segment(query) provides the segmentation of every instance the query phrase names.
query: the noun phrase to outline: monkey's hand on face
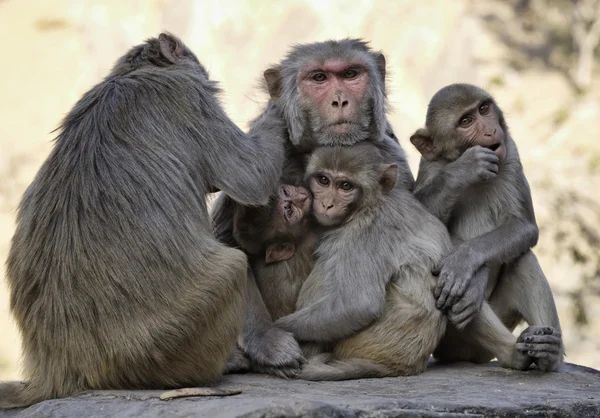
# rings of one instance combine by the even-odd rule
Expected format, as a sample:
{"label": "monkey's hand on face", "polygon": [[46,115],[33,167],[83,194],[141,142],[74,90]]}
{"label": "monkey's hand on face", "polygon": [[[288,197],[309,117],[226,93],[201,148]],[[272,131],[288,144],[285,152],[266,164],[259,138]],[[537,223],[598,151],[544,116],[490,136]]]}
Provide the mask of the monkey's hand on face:
{"label": "monkey's hand on face", "polygon": [[455,298],[452,302],[447,312],[448,317],[451,322],[459,331],[464,329],[480,311],[484,300],[488,274],[489,274],[488,268],[484,264],[476,273],[467,287],[463,295]]}
{"label": "monkey's hand on face", "polygon": [[452,308],[450,319],[455,325],[462,324],[462,328],[469,322],[473,315],[479,311],[484,297],[484,293],[487,282],[487,271],[477,252],[473,251],[469,246],[461,245],[452,253],[441,261],[438,267],[431,272],[435,275],[439,276],[437,285],[433,292],[436,298],[436,308],[445,311]]}
{"label": "monkey's hand on face", "polygon": [[530,326],[524,330],[518,338],[516,346],[516,350],[520,351],[524,355],[529,356],[533,362],[537,365],[540,370],[547,372],[556,370],[563,363],[564,350],[561,333],[553,327],[545,326]]}
{"label": "monkey's hand on face", "polygon": [[496,177],[498,170],[499,159],[495,152],[490,149],[477,145],[467,149],[457,160],[451,163],[446,166],[446,173],[457,183],[465,187],[483,181],[488,181]]}

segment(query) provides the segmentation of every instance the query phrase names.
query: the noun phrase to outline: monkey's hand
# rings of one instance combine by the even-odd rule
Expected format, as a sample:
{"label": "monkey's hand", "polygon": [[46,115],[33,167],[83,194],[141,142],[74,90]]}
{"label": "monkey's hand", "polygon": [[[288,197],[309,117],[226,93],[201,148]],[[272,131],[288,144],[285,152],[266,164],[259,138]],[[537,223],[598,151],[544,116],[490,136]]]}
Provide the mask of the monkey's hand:
{"label": "monkey's hand", "polygon": [[299,345],[291,333],[275,327],[269,327],[260,337],[254,338],[245,344],[244,350],[253,363],[253,370],[258,372],[272,374],[281,377],[293,377],[300,372],[302,366],[306,361]]}
{"label": "monkey's hand", "polygon": [[563,363],[564,350],[561,333],[553,327],[545,326],[530,326],[523,331],[517,340],[516,349],[524,355],[528,355],[541,371],[548,372],[555,371]]}
{"label": "monkey's hand", "polygon": [[484,265],[474,276],[463,295],[457,298],[455,302],[448,311],[448,318],[455,326],[459,331],[464,329],[480,311],[485,295],[485,291],[487,283],[488,269]]}
{"label": "monkey's hand", "polygon": [[[469,299],[464,301],[466,303],[457,308],[462,312],[470,306],[475,306],[478,310],[481,306],[483,298],[483,292],[487,283],[487,268],[484,268],[484,263],[479,260],[479,255],[468,246],[459,246],[455,251],[441,261],[438,267],[431,272],[435,275],[439,276],[437,285],[434,290],[434,294],[437,300],[436,305],[437,308],[445,311],[452,307],[465,296],[465,292],[469,289]],[[479,272],[479,270],[485,270],[485,274]],[[482,280],[484,283],[477,283]]]}
{"label": "monkey's hand", "polygon": [[468,149],[455,161],[447,165],[446,169],[448,174],[456,181],[461,183],[466,186],[495,178],[498,172],[499,159],[494,152],[490,149],[478,145]]}

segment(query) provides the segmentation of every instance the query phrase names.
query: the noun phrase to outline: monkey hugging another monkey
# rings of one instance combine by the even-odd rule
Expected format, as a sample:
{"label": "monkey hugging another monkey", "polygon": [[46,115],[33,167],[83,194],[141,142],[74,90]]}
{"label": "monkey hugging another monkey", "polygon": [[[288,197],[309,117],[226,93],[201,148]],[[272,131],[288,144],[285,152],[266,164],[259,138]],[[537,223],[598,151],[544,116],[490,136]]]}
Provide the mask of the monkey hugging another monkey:
{"label": "monkey hugging another monkey", "polygon": [[[64,120],[52,152],[23,196],[7,263],[12,312],[22,335],[25,381],[0,383],[0,408],[16,408],[90,389],[162,389],[209,384],[225,371],[250,370],[287,377],[324,380],[416,374],[425,370],[430,354],[443,361],[465,360],[483,362],[496,356],[503,366],[524,370],[534,363],[545,372],[557,369],[564,353],[558,318],[548,284],[531,250],[538,236],[528,185],[500,108],[487,93],[471,85],[456,85],[440,90],[430,103],[425,126],[410,138],[423,156],[416,184],[386,115],[386,58],[361,41],[351,39],[296,46],[282,62],[263,73],[271,100],[246,135],[226,116],[217,99],[218,89],[194,54],[176,36],[165,33],[127,51],[103,81],[84,94]],[[204,195],[221,190],[210,223]],[[511,332],[523,318],[530,325],[517,339]]]}

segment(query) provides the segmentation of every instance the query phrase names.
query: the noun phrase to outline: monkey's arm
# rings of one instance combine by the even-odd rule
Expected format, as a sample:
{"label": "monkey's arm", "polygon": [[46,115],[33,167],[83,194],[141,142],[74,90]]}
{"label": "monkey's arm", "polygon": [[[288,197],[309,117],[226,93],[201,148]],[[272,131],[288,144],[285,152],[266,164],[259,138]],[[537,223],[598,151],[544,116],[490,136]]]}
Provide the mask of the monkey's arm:
{"label": "monkey's arm", "polygon": [[333,257],[324,264],[318,261],[307,279],[307,283],[315,281],[324,281],[324,294],[319,299],[289,315],[281,318],[275,322],[276,325],[294,334],[299,341],[329,342],[350,336],[367,326],[381,315],[385,302],[385,287],[391,275],[384,266],[376,266],[368,262],[359,263],[356,257],[352,260],[338,261]]}
{"label": "monkey's arm", "polygon": [[405,154],[402,148],[399,144],[390,127],[389,128],[389,132],[387,129],[383,140],[375,143],[375,144],[382,154],[384,156],[385,162],[390,163],[395,162],[398,166],[398,180],[397,185],[412,192],[413,188],[414,190],[415,182],[414,177],[411,171]]}
{"label": "monkey's arm", "polygon": [[234,239],[233,230],[233,221],[236,202],[227,195],[223,193],[220,193],[212,204],[211,211],[211,216],[214,234],[216,239],[220,242],[230,247],[235,248],[239,247]]}
{"label": "monkey's arm", "polygon": [[[299,369],[304,362],[304,358],[298,343],[291,334],[279,328],[275,327],[258,288],[254,275],[249,268],[248,278],[246,318],[243,331],[242,348],[252,361],[258,365],[286,369]],[[282,369],[281,375],[294,375]]]}
{"label": "monkey's arm", "polygon": [[[445,309],[460,301],[468,288],[479,286],[477,277],[487,281],[487,275],[475,276],[475,272],[484,265],[490,263],[509,263],[536,245],[539,232],[535,220],[529,187],[525,178],[521,172],[515,172],[508,178],[509,184],[515,186],[503,198],[504,209],[510,213],[502,225],[489,232],[462,243],[447,257],[443,260],[438,268],[440,275],[435,292],[438,308]],[[480,304],[478,300],[472,303]]]}
{"label": "monkey's arm", "polygon": [[204,147],[205,153],[205,164],[211,167],[214,174],[209,186],[223,191],[236,201],[248,205],[265,205],[276,189],[281,175],[284,161],[285,126],[283,121],[273,115],[277,110],[273,106],[269,106],[255,124],[255,126],[248,135],[239,129],[225,114],[215,116],[216,132],[213,133],[212,142]]}
{"label": "monkey's arm", "polygon": [[448,163],[444,161],[428,161],[421,159],[414,195],[432,214],[446,224],[456,204],[461,197],[463,192],[471,185],[476,183],[494,178],[498,172],[498,157],[489,149],[478,146],[467,149],[456,161]]}

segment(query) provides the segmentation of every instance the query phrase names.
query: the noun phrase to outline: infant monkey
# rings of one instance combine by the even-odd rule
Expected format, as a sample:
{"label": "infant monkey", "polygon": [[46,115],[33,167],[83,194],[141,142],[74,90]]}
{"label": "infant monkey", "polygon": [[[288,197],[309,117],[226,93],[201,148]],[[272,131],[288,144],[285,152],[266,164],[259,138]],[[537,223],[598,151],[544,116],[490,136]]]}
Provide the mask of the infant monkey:
{"label": "infant monkey", "polygon": [[294,312],[299,291],[313,264],[313,255],[317,242],[319,228],[310,215],[312,199],[307,189],[290,185],[281,185],[274,197],[275,201],[267,207],[242,208],[234,214],[234,236],[242,248],[250,254],[250,261],[257,283],[269,312],[273,320]]}

